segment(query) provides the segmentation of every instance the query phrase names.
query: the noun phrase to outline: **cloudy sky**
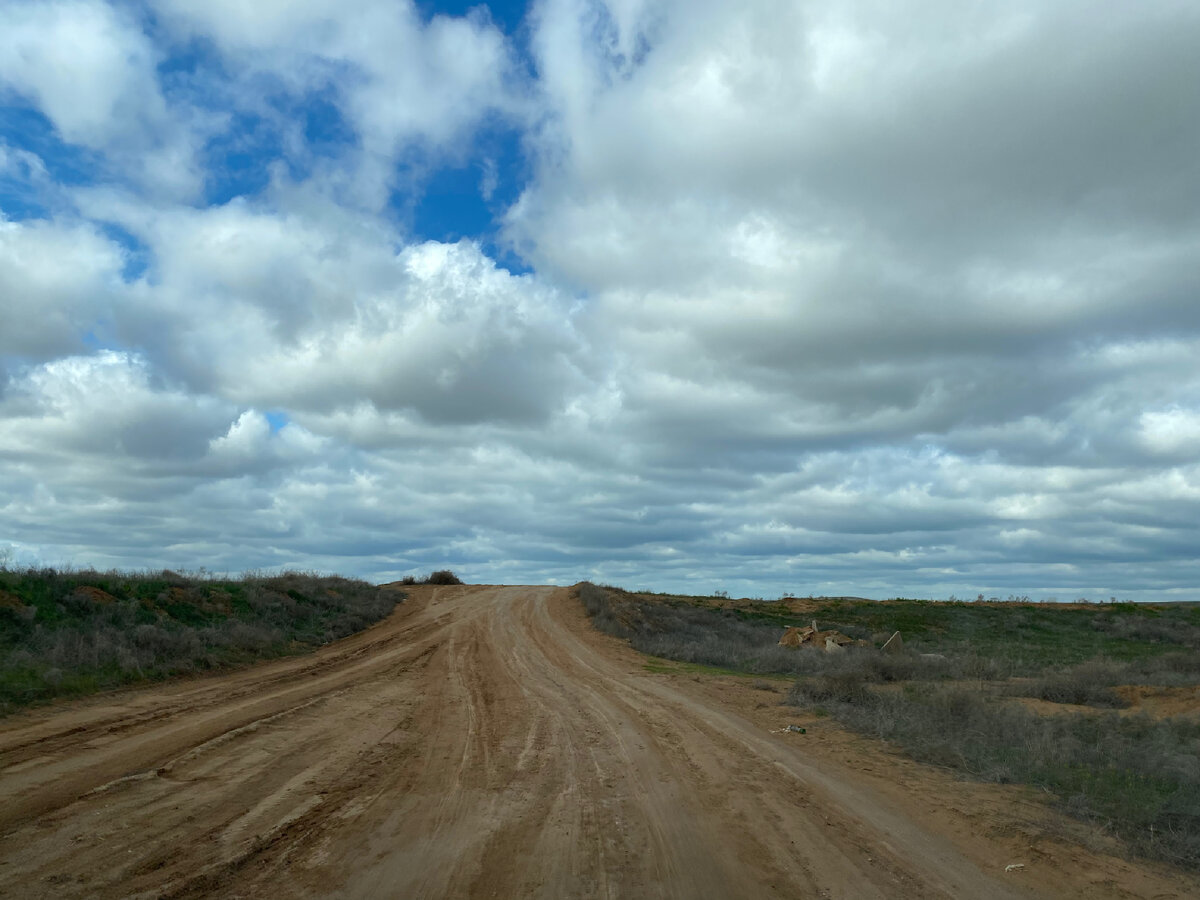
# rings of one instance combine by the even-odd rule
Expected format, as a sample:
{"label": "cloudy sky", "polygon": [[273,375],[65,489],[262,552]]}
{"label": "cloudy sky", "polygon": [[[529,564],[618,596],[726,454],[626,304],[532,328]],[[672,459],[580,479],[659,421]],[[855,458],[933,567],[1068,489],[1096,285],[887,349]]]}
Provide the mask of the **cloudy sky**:
{"label": "cloudy sky", "polygon": [[568,583],[587,578],[633,587],[772,596],[782,593],[1200,599],[1200,5],[1179,0],[1104,5],[1076,0],[929,0],[911,5],[868,0],[542,0],[477,5],[404,0],[0,0],[0,557],[18,563],[231,570],[291,566],[387,579],[449,566],[471,581]]}

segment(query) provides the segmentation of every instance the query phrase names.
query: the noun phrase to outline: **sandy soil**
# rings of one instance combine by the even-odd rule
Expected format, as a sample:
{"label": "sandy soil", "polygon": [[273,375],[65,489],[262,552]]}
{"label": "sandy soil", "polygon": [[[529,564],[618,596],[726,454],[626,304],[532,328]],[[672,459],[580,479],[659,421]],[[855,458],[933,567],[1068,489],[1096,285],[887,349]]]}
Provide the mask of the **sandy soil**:
{"label": "sandy soil", "polygon": [[1172,687],[1131,685],[1117,687],[1113,689],[1131,705],[1121,712],[1128,714],[1146,714],[1154,718],[1163,718],[1181,716],[1200,716],[1200,686],[1193,685]]}
{"label": "sandy soil", "polygon": [[[769,684],[656,669],[619,642],[594,632],[567,591],[550,588],[420,588],[383,624],[306,657],[274,662],[229,675],[113,694],[34,711],[0,721],[0,896],[8,898],[223,897],[235,898],[606,897],[751,898],[1180,898],[1200,896],[1200,881],[1162,868],[1136,864],[1085,847],[1027,791],[964,783],[784,707]],[[776,731],[791,722],[805,726],[806,734]]]}

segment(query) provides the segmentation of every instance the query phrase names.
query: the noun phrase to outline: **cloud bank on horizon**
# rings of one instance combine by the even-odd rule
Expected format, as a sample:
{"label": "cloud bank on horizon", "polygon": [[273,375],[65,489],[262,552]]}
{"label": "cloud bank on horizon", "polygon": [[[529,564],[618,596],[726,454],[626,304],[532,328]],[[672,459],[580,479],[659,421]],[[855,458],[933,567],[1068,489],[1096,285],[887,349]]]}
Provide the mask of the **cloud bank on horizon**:
{"label": "cloud bank on horizon", "polygon": [[19,563],[238,569],[298,565],[384,580],[448,565],[473,581],[570,583],[584,578],[667,590],[929,596],[984,594],[1137,599],[1198,598],[1200,529],[1200,6],[1168,0],[1105,7],[1079,2],[931,2],[903,9],[869,0],[725,3],[706,0],[542,0],[526,5],[414,3],[403,0],[116,0],[9,0],[0,6],[0,554]]}

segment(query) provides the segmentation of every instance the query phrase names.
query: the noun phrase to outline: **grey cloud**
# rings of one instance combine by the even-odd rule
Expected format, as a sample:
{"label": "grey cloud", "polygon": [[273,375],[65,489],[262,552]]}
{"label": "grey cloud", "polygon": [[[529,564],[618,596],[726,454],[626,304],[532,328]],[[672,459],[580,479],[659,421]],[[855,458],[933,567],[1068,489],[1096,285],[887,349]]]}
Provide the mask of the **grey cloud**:
{"label": "grey cloud", "polygon": [[[483,21],[388,31],[428,42],[443,108],[399,106],[368,122],[373,96],[416,75],[373,54],[350,62],[370,77],[362,95],[337,94],[343,113],[374,135],[376,159],[332,159],[300,185],[278,175],[261,195],[207,210],[147,202],[135,191],[73,190],[81,216],[118,223],[146,243],[151,267],[132,284],[120,280],[120,254],[85,224],[19,225],[34,258],[70,248],[75,280],[61,287],[43,268],[15,267],[46,313],[10,332],[0,409],[0,536],[28,558],[130,565],[322,567],[382,578],[449,565],[468,578],[571,582],[583,577],[667,589],[891,595],[1178,596],[1194,590],[1200,502],[1200,314],[1193,277],[1200,236],[1196,81],[1200,26],[1192,8],[1164,0],[1098,17],[1086,4],[934,4],[914,13],[871,3],[615,4],[610,11],[566,0],[541,4],[530,23],[539,66],[533,115],[495,77],[506,52]],[[477,244],[412,244],[354,191],[375,178],[386,184],[395,147],[466,132],[484,109],[499,109],[524,125],[536,175],[507,219],[508,236],[536,271],[519,277],[498,267]],[[195,14],[168,27],[214,34],[235,74],[225,89],[252,107],[260,76],[282,80],[300,96],[331,73],[305,66],[346,48],[308,39],[278,5]],[[101,308],[119,360],[79,345]],[[485,67],[454,70],[454,46],[489,46]]]}
{"label": "grey cloud", "polygon": [[0,217],[0,354],[22,358],[28,361],[44,361],[82,348],[84,336],[94,323],[107,317],[121,283],[120,274],[124,261],[121,251],[88,224],[76,222],[9,222]]}

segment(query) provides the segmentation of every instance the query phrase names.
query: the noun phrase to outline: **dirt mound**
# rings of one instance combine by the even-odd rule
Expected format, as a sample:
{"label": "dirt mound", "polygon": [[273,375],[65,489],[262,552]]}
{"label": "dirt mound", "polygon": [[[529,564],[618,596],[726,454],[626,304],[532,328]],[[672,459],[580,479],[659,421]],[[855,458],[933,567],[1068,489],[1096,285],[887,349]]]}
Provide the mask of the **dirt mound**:
{"label": "dirt mound", "polygon": [[788,627],[778,642],[780,646],[793,647],[799,647],[810,640],[816,629],[806,626],[801,627]]}
{"label": "dirt mound", "polygon": [[1127,685],[1114,688],[1115,692],[1130,704],[1128,708],[1122,712],[1126,714],[1143,713],[1155,718],[1165,718],[1179,716],[1200,717],[1200,686],[1193,685],[1179,686],[1161,686]]}
{"label": "dirt mound", "polygon": [[105,606],[116,602],[116,597],[98,587],[89,585],[83,585],[76,588],[73,593],[73,597],[77,600],[81,600],[99,606]]}
{"label": "dirt mound", "polygon": [[780,646],[795,648],[813,648],[829,651],[835,651],[848,646],[869,646],[868,642],[852,638],[836,630],[819,631],[815,622],[810,626],[788,627],[778,642]]}

